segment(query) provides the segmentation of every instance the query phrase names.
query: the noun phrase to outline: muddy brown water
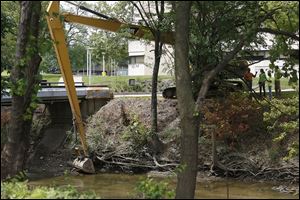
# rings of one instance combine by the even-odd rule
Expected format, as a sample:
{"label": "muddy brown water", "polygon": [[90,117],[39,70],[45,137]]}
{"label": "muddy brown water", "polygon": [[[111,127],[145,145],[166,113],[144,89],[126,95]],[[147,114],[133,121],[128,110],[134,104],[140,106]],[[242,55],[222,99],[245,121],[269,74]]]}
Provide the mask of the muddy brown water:
{"label": "muddy brown water", "polygon": [[[71,185],[82,191],[94,191],[99,197],[108,199],[119,198],[136,198],[137,194],[136,187],[139,181],[143,180],[148,176],[146,175],[111,174],[105,174],[70,176],[63,176],[30,181],[29,184],[33,186],[60,186]],[[280,193],[271,189],[273,187],[278,185],[268,183],[244,182],[232,180],[227,181],[221,180],[223,181],[201,181],[197,183],[195,198],[210,199],[227,199],[227,191],[226,182],[228,186],[229,196],[230,199],[299,199],[299,194],[295,195],[287,193]],[[176,186],[176,178],[153,178],[158,181],[163,180],[168,182],[174,190]]]}

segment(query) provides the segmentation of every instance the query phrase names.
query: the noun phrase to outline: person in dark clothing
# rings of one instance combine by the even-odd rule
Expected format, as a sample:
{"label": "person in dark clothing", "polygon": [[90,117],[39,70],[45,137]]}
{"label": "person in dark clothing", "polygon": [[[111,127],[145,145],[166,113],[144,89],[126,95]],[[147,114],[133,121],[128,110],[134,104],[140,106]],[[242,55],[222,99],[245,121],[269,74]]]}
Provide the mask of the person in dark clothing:
{"label": "person in dark clothing", "polygon": [[263,69],[260,70],[259,80],[259,84],[260,96],[262,96],[262,89],[264,93],[264,97],[266,96],[265,87],[265,83],[267,80],[266,74],[265,73]]}

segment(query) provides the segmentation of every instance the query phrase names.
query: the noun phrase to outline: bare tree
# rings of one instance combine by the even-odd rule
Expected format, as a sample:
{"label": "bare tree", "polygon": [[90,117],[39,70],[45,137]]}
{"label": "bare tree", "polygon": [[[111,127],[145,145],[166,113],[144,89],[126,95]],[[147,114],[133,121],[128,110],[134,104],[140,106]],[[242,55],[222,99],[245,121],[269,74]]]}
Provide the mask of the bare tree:
{"label": "bare tree", "polygon": [[132,3],[139,13],[146,25],[149,29],[154,37],[155,45],[154,54],[155,58],[152,76],[152,81],[151,104],[151,133],[152,137],[150,142],[152,147],[152,150],[156,153],[161,152],[163,148],[163,144],[157,135],[158,130],[157,127],[157,93],[158,75],[160,63],[162,52],[163,43],[161,39],[162,30],[162,23],[164,18],[165,8],[165,1],[155,1],[155,9],[157,18],[154,18],[152,13],[151,6],[149,1],[147,1],[147,6],[142,5],[140,0],[137,5],[133,0]]}

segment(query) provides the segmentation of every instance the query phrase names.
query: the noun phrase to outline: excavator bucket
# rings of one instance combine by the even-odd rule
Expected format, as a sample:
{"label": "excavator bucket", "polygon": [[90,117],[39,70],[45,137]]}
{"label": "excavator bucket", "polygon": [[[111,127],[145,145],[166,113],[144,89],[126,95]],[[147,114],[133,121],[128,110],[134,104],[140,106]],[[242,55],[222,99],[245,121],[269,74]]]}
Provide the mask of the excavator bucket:
{"label": "excavator bucket", "polygon": [[78,169],[79,169],[84,172],[87,173],[95,173],[95,169],[93,163],[91,159],[86,157],[84,158],[77,157],[73,162],[73,166]]}

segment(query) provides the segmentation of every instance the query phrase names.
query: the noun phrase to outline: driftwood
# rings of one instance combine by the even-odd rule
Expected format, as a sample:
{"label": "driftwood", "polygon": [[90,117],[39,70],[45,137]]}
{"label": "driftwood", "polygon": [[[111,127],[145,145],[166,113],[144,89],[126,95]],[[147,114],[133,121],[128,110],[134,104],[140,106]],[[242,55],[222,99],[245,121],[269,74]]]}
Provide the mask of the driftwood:
{"label": "driftwood", "polygon": [[96,159],[104,164],[107,164],[122,168],[125,168],[145,170],[149,169],[154,170],[168,171],[172,171],[179,165],[178,162],[168,161],[161,159],[160,159],[155,156],[151,156],[149,153],[143,152],[143,157],[139,157],[139,158],[135,157],[138,155],[133,155],[124,153],[120,153],[120,151],[114,151],[112,152],[105,152],[104,154],[100,155],[96,155]]}
{"label": "driftwood", "polygon": [[[224,175],[234,177],[244,177],[242,178],[249,177],[269,180],[278,180],[294,182],[299,182],[299,167],[291,164],[286,166],[275,168],[268,168],[261,165],[260,166],[252,160],[248,158],[242,154],[234,153],[236,154],[230,154],[225,157],[222,161],[218,161],[214,163],[211,167],[210,172],[216,175]],[[230,159],[231,156],[237,157],[239,159]]]}
{"label": "driftwood", "polygon": [[[260,179],[271,180],[279,180],[293,182],[299,182],[299,166],[291,165],[276,168],[272,168],[264,167],[262,164],[260,165],[243,154],[237,153],[232,153],[222,157],[222,160],[219,160],[212,165],[210,169],[211,174],[219,176],[225,176],[237,178],[243,178],[248,177]],[[122,151],[123,147],[119,149],[114,151],[105,151],[100,154],[98,153],[95,157],[98,161],[104,165],[109,165],[109,167],[118,167],[122,169],[138,170],[147,171],[153,170],[162,171],[169,171],[173,172],[179,164],[178,160],[174,161],[169,160],[165,160],[155,155],[151,155],[145,151],[141,152],[137,154],[131,154],[127,151]]]}

